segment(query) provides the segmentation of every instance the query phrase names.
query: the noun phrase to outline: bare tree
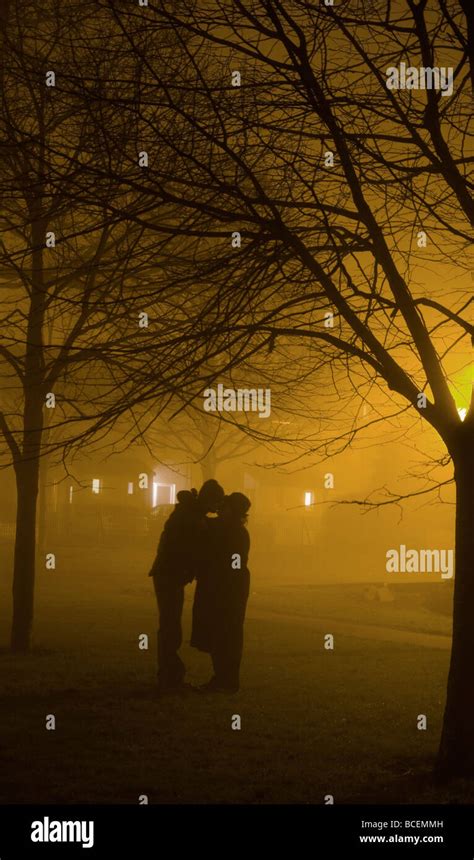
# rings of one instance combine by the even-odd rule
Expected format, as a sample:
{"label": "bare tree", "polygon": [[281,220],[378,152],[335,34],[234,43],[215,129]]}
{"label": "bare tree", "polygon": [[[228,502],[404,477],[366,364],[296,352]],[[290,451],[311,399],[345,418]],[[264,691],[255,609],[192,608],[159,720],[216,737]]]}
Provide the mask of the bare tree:
{"label": "bare tree", "polygon": [[[159,410],[159,387],[167,402],[184,365],[182,339],[190,323],[187,313],[180,312],[179,286],[170,279],[156,284],[161,262],[171,253],[169,233],[160,238],[126,216],[127,208],[141,212],[141,192],[117,190],[112,178],[118,170],[130,177],[141,172],[135,117],[115,109],[116,102],[132,102],[141,78],[139,64],[114,36],[114,21],[90,6],[67,7],[53,0],[39,8],[29,0],[2,6],[3,80],[0,114],[2,162],[0,170],[0,272],[2,341],[0,345],[1,400],[0,428],[5,444],[1,465],[15,467],[17,503],[13,583],[12,649],[28,650],[33,618],[38,487],[41,461],[47,457],[66,458],[75,446],[105,439],[111,425],[139,402],[139,374],[148,368],[150,347],[163,349],[160,372],[153,371],[156,386],[155,408]],[[125,82],[116,77],[116,67],[121,61]],[[173,359],[178,348],[182,359]]]}
{"label": "bare tree", "polygon": [[224,421],[220,415],[212,415],[195,406],[176,413],[176,402],[173,416],[164,415],[146,433],[146,443],[153,452],[160,451],[162,456],[172,456],[175,465],[198,464],[201,470],[202,481],[217,477],[219,467],[230,460],[241,459],[255,449],[255,443],[250,434],[244,435],[239,428],[229,421]]}
{"label": "bare tree", "polygon": [[[149,88],[154,83],[164,115],[174,116],[173,137],[148,115],[157,148],[168,155],[172,169],[150,171],[142,188],[149,199],[166,200],[182,208],[175,228],[187,237],[188,285],[207,279],[210,299],[200,324],[208,333],[210,350],[222,373],[252,356],[279,348],[319,367],[334,368],[363,399],[376,385],[397,413],[415,411],[437,435],[453,464],[457,498],[456,567],[452,653],[445,716],[437,767],[439,775],[474,774],[474,689],[470,680],[474,654],[474,529],[474,405],[471,395],[472,371],[473,304],[469,254],[474,208],[469,168],[473,160],[469,147],[472,110],[473,44],[466,3],[453,0],[398,0],[392,4],[363,0],[331,6],[309,0],[183,0],[179,7],[159,0],[145,13],[148,36],[167,26],[180,36],[189,63],[171,76],[156,68],[136,38],[137,12],[118,16],[128,43],[147,69]],[[468,400],[459,402],[455,388],[461,376],[469,390]],[[126,189],[127,178],[116,176],[116,181]],[[151,397],[152,378],[143,394]]]}

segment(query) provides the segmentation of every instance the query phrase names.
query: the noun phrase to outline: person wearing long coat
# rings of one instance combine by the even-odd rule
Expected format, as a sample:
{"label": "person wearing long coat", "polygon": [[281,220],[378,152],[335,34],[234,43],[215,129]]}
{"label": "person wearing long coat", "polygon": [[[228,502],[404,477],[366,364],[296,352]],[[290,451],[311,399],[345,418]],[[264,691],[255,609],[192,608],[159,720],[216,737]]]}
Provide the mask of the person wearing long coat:
{"label": "person wearing long coat", "polygon": [[159,628],[157,632],[158,683],[160,692],[179,689],[183,686],[186,668],[179,654],[182,641],[182,627],[181,620],[183,608],[185,585],[194,580],[199,554],[199,548],[202,544],[202,533],[205,529],[206,515],[210,510],[215,512],[224,496],[224,491],[215,480],[206,481],[198,494],[194,491],[181,491],[178,495],[178,503],[165,524],[159,543],[155,560],[149,574],[153,579],[159,614]]}
{"label": "person wearing long coat", "polygon": [[243,649],[243,630],[250,583],[250,573],[248,567],[250,540],[245,524],[250,506],[250,500],[240,492],[225,497],[217,518],[209,521],[204,544],[198,566],[196,591],[194,600],[191,645],[211,655],[214,673],[210,681],[201,687],[201,691],[237,692],[240,686],[240,667]]}

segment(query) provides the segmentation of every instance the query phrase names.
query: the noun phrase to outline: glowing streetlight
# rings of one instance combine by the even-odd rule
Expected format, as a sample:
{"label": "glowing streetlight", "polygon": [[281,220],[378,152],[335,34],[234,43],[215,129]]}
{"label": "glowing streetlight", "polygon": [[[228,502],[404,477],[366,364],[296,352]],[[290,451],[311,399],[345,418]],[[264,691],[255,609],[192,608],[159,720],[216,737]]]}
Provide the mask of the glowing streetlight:
{"label": "glowing streetlight", "polygon": [[464,421],[467,414],[467,408],[463,407],[457,409],[459,415],[461,419],[461,421]]}

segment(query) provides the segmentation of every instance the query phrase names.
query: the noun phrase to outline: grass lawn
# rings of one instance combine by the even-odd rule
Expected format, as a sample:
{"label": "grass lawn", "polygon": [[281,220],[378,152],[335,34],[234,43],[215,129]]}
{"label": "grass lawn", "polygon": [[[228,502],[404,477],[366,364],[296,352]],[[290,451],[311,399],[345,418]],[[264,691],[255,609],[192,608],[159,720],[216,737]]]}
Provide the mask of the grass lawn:
{"label": "grass lawn", "polygon": [[[361,587],[319,588],[254,581],[249,605],[241,692],[234,696],[202,697],[194,694],[158,699],[154,687],[156,613],[151,583],[144,575],[150,559],[144,557],[132,567],[126,552],[84,550],[79,555],[58,554],[58,570],[39,573],[34,653],[14,658],[6,649],[9,618],[9,578],[4,576],[1,583],[1,628],[2,632],[0,718],[0,803],[138,803],[139,795],[147,794],[150,803],[323,803],[325,795],[332,794],[336,803],[474,802],[474,785],[460,781],[442,789],[432,785],[429,773],[439,737],[449,650],[343,634],[339,622],[334,652],[323,649],[323,635],[331,632],[326,619],[346,620],[438,633],[449,632],[446,610],[417,592],[398,594],[395,603],[375,606],[364,601]],[[192,683],[209,678],[208,658],[184,645],[182,651]],[[188,637],[192,594],[188,591],[183,629]],[[417,731],[417,714],[427,714],[428,730]],[[139,634],[149,634],[150,650],[138,649]],[[46,731],[46,715],[55,714],[56,731]],[[231,730],[232,716],[241,715],[241,731]]]}

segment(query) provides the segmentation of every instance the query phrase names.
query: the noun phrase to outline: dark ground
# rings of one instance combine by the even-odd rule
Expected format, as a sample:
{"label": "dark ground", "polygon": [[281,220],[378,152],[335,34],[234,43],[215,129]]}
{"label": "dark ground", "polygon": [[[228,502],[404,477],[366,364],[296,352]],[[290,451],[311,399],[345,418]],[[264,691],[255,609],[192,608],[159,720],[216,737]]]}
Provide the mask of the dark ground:
{"label": "dark ground", "polygon": [[[201,697],[194,694],[158,699],[154,688],[156,607],[150,582],[145,576],[150,560],[146,554],[132,565],[123,551],[105,550],[58,554],[58,570],[39,573],[33,654],[14,658],[6,649],[9,621],[9,563],[4,559],[1,594],[0,803],[138,803],[139,795],[147,794],[151,803],[324,803],[325,794],[333,794],[336,803],[474,802],[474,786],[460,781],[440,790],[432,784],[430,773],[439,735],[449,652],[449,589],[443,584],[395,587],[393,604],[366,600],[363,585],[314,586],[254,576],[248,614],[241,692],[234,696]],[[198,683],[209,678],[208,657],[182,646],[191,682]],[[188,638],[192,589],[187,592],[184,638]],[[325,633],[335,634],[335,651],[324,650],[323,639]],[[417,714],[427,714],[428,730],[417,731]],[[138,650],[140,633],[149,634],[149,651]],[[56,731],[45,730],[47,714],[56,716]],[[230,728],[234,714],[242,716],[241,732]]]}

